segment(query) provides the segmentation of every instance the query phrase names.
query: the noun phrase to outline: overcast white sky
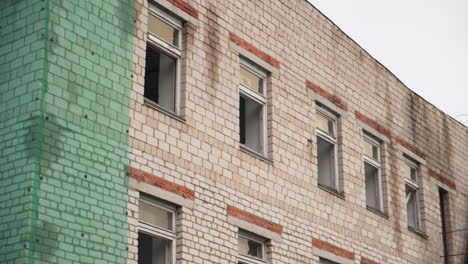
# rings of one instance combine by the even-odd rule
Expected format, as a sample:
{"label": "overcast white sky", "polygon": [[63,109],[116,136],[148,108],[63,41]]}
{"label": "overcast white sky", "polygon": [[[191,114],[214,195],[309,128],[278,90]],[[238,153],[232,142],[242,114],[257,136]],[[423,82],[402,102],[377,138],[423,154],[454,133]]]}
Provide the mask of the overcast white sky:
{"label": "overcast white sky", "polygon": [[468,124],[468,0],[394,0],[390,1],[376,0],[308,0],[328,17],[346,33],[373,56],[390,70],[411,89],[437,107],[463,123]]}

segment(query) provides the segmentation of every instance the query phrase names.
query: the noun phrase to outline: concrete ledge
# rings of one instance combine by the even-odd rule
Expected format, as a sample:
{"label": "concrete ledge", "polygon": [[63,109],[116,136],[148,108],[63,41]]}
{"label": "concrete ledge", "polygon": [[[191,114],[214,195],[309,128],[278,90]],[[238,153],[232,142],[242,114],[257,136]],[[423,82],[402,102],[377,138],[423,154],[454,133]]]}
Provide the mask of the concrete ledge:
{"label": "concrete ledge", "polygon": [[451,189],[455,190],[457,189],[456,184],[453,180],[446,177],[429,168],[428,170],[428,174],[433,178],[437,180],[438,180],[439,183],[443,184],[442,188],[443,186],[445,189],[449,189],[447,187],[451,188]]}
{"label": "concrete ledge", "polygon": [[377,137],[381,140],[387,143],[389,143],[392,136],[391,137],[391,133],[389,130],[382,126],[377,122],[369,118],[361,113],[357,111],[355,111],[355,115],[358,121],[358,124],[365,130],[373,135]]}
{"label": "concrete ledge", "polygon": [[405,155],[419,163],[425,166],[427,163],[425,159],[419,156],[407,148],[399,144],[397,148]]}
{"label": "concrete ledge", "polygon": [[150,173],[134,168],[130,167],[129,170],[130,177],[136,179],[137,181],[146,183],[153,186],[173,193],[182,197],[186,199],[195,200],[195,191],[191,190],[184,186],[177,184],[156,176]]}
{"label": "concrete ledge", "polygon": [[252,223],[246,221],[230,215],[228,215],[227,218],[228,223],[238,226],[240,228],[250,232],[269,239],[278,242],[280,242],[282,238],[281,239],[281,234],[277,233],[261,227]]}
{"label": "concrete ledge", "polygon": [[347,105],[342,99],[335,95],[322,88],[311,81],[307,80],[306,81],[306,87],[311,90],[316,94],[316,98],[315,100],[319,102],[328,108],[341,115],[348,111]]}
{"label": "concrete ledge", "polygon": [[347,112],[341,108],[337,106],[326,98],[317,93],[316,92],[316,96],[315,101],[317,101],[321,104],[328,108],[339,115],[342,116]]}
{"label": "concrete ledge", "polygon": [[194,208],[194,201],[190,199],[185,198],[179,195],[165,190],[154,186],[144,182],[139,181],[133,178],[130,178],[130,184],[129,182],[130,187],[134,188],[139,191],[146,193],[153,196],[170,202],[178,205],[192,209]]}
{"label": "concrete ledge", "polygon": [[[149,2],[160,6],[169,11],[183,20],[188,22],[196,27],[198,27],[198,19],[194,17],[185,11],[181,9],[168,0],[153,0]],[[151,9],[151,3],[149,8]]]}
{"label": "concrete ledge", "polygon": [[357,120],[358,125],[364,130],[386,143],[388,144],[392,141],[390,139],[365,123],[360,120]]}
{"label": "concrete ledge", "polygon": [[237,54],[242,56],[250,60],[256,64],[263,68],[269,72],[273,75],[278,74],[279,70],[279,69],[270,64],[266,62],[249,51],[238,45],[232,41],[229,41],[229,47],[237,53]]}
{"label": "concrete ledge", "polygon": [[337,262],[341,264],[348,264],[354,263],[355,255],[354,253],[350,251],[336,246],[330,243],[316,238],[312,238],[312,242],[313,250],[315,254],[333,261]]}
{"label": "concrete ledge", "polygon": [[313,251],[313,254],[326,259],[332,261],[342,264],[354,264],[354,260],[352,260],[339,256],[327,251],[317,248],[314,247],[312,251]]}
{"label": "concrete ledge", "polygon": [[363,256],[361,258],[361,264],[381,264],[377,262],[367,258]]}
{"label": "concrete ledge", "polygon": [[395,138],[397,142],[400,146],[400,150],[410,157],[422,164],[426,164],[426,161],[427,155],[416,147],[410,143],[398,136],[395,137]]}

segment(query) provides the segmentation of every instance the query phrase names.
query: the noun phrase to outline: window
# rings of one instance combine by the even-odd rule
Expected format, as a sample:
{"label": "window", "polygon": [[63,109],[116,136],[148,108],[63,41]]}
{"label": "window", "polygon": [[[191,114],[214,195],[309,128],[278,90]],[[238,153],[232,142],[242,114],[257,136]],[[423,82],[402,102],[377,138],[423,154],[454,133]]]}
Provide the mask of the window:
{"label": "window", "polygon": [[320,258],[319,263],[322,264],[338,264],[338,263],[324,258]]}
{"label": "window", "polygon": [[383,212],[382,186],[381,175],[381,163],[380,159],[381,145],[376,139],[369,135],[365,134],[364,139],[364,162],[365,180],[366,200],[366,204],[368,208],[374,209]]}
{"label": "window", "polygon": [[337,141],[336,130],[337,116],[326,109],[319,105],[317,108],[316,122],[317,126],[317,153],[318,175],[318,181],[319,185],[338,190],[337,163]]}
{"label": "window", "polygon": [[403,170],[405,177],[405,187],[407,210],[407,218],[408,226],[416,230],[420,229],[419,201],[419,195],[418,176],[419,172],[418,168],[418,164],[411,160],[406,159],[404,163]]}
{"label": "window", "polygon": [[238,249],[239,257],[238,255],[239,264],[262,264],[266,263],[266,239],[246,231],[240,230],[238,237]]}
{"label": "window", "polygon": [[239,122],[240,126],[240,140],[241,146],[264,156],[266,152],[266,106],[267,102],[266,95],[266,85],[267,73],[260,67],[245,59],[241,59],[240,68],[240,118]]}
{"label": "window", "polygon": [[181,52],[181,36],[182,22],[154,7],[149,10],[148,21],[148,39],[146,53],[145,78],[144,93],[145,101],[158,108],[177,114],[178,108],[179,73]]}
{"label": "window", "polygon": [[176,210],[174,206],[150,197],[141,195],[139,203],[139,219],[138,242],[138,264],[174,264],[175,262],[176,239],[175,224],[175,220]]}

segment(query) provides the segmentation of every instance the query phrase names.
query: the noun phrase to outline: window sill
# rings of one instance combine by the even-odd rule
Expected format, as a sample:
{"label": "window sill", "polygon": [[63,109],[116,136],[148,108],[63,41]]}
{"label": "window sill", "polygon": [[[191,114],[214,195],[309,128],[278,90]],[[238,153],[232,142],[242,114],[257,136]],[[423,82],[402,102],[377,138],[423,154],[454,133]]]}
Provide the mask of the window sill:
{"label": "window sill", "polygon": [[342,199],[345,200],[345,197],[344,192],[338,192],[337,190],[330,187],[324,185],[318,184],[318,187],[323,190],[335,196],[337,196],[337,197]]}
{"label": "window sill", "polygon": [[422,231],[409,226],[408,225],[408,229],[409,231],[418,235],[424,239],[428,240],[427,239],[429,238],[427,234]]}
{"label": "window sill", "polygon": [[273,164],[273,161],[264,156],[264,155],[254,151],[247,147],[241,144],[240,146],[240,150],[245,153],[249,154],[267,163],[272,164]]}
{"label": "window sill", "polygon": [[175,113],[168,110],[162,107],[156,103],[146,98],[144,98],[144,104],[149,107],[154,109],[175,119],[180,122],[185,123],[186,123],[186,120],[180,116]]}
{"label": "window sill", "polygon": [[389,220],[389,216],[383,212],[377,209],[367,206],[366,205],[366,209],[386,219],[387,220]]}

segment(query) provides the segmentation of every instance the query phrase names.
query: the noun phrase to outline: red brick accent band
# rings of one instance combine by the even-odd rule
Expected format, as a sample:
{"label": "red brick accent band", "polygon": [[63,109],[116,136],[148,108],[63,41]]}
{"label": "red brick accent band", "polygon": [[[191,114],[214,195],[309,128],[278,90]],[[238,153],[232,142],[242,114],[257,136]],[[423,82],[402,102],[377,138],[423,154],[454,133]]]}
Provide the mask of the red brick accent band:
{"label": "red brick accent band", "polygon": [[447,178],[431,169],[428,170],[429,175],[453,189],[456,190],[456,185],[454,181],[450,179]]}
{"label": "red brick accent band", "polygon": [[315,238],[312,238],[312,245],[317,248],[324,250],[336,255],[352,260],[354,260],[354,253],[344,249],[340,248],[329,243]]}
{"label": "red brick accent band", "polygon": [[267,54],[263,52],[235,34],[231,32],[229,34],[229,39],[236,44],[245,49],[256,56],[278,69],[280,68],[280,62]]}
{"label": "red brick accent band", "polygon": [[365,257],[361,257],[361,264],[378,264],[380,263],[371,260]]}
{"label": "red brick accent band", "polygon": [[192,7],[188,4],[181,0],[167,0],[170,2],[175,6],[177,7],[191,16],[197,19],[198,19],[199,15],[198,11]]}
{"label": "red brick accent band", "polygon": [[323,89],[314,83],[310,81],[306,81],[306,85],[307,87],[328,100],[334,104],[338,107],[346,111],[347,111],[347,108],[346,103],[336,96]]}
{"label": "red brick accent band", "polygon": [[384,128],[384,127],[368,117],[357,111],[355,111],[355,114],[356,118],[360,120],[371,127],[372,128],[389,138],[391,138],[391,133],[388,129]]}
{"label": "red brick accent band", "polygon": [[131,177],[137,180],[157,187],[176,194],[188,199],[193,200],[195,199],[195,192],[185,187],[171,182],[138,169],[134,168],[130,168],[129,171]]}
{"label": "red brick accent band", "polygon": [[396,139],[397,142],[401,145],[414,153],[424,159],[426,159],[427,155],[423,152],[417,148],[413,145],[404,140],[400,137],[397,136]]}
{"label": "red brick accent band", "polygon": [[283,228],[281,225],[271,222],[265,219],[259,217],[247,212],[241,210],[235,207],[228,205],[227,208],[227,214],[233,216],[264,228],[277,233],[281,233]]}

